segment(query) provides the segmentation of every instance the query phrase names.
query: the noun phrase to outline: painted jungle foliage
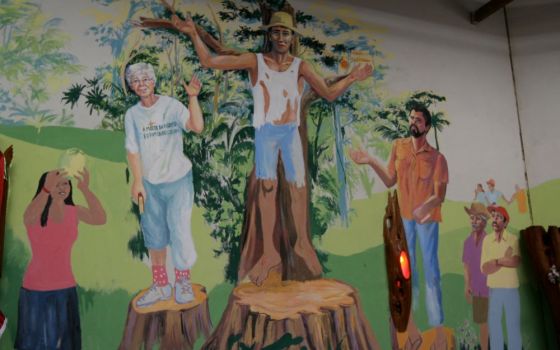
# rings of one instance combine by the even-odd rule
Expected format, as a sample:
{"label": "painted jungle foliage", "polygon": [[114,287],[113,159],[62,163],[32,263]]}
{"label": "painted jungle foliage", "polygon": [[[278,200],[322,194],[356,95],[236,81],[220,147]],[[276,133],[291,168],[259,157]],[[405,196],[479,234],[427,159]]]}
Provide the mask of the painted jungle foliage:
{"label": "painted jungle foliage", "polygon": [[[230,1],[83,0],[62,4],[58,1],[0,0],[0,150],[13,145],[14,157],[3,178],[9,181],[3,242],[3,264],[0,282],[0,308],[9,322],[0,342],[0,349],[33,349],[54,344],[66,349],[176,349],[488,349],[488,344],[507,344],[507,349],[545,349],[554,344],[549,313],[527,262],[527,252],[519,231],[532,224],[553,225],[559,221],[550,203],[558,192],[558,178],[528,187],[513,96],[492,96],[471,82],[460,67],[490,58],[497,66],[510,59],[504,54],[448,45],[440,36],[442,28],[391,14],[341,3],[248,0]],[[477,79],[512,89],[498,71],[477,73]],[[482,125],[478,106],[493,106],[495,124]],[[468,33],[452,27],[460,43],[469,43]]]}

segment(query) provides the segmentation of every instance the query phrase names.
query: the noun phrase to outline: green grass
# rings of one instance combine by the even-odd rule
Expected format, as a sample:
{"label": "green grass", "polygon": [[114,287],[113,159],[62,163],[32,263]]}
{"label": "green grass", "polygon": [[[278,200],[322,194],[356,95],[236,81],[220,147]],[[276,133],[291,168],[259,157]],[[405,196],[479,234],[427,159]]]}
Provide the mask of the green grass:
{"label": "green grass", "polygon": [[[11,179],[7,218],[7,230],[4,273],[0,286],[0,305],[9,317],[10,326],[0,341],[0,349],[11,349],[17,320],[17,297],[23,273],[30,256],[29,246],[22,220],[23,212],[33,196],[40,173],[55,167],[62,150],[72,147],[78,147],[88,154],[88,167],[91,173],[91,188],[100,198],[108,214],[108,223],[100,228],[80,224],[78,240],[74,248],[72,257],[74,272],[80,288],[81,311],[84,349],[114,349],[121,340],[129,299],[150,282],[150,271],[145,263],[132,258],[127,247],[128,240],[139,228],[135,218],[130,212],[129,185],[125,180],[125,164],[122,133],[70,128],[43,128],[39,134],[31,127],[0,127],[0,150],[13,143],[15,149],[13,166],[10,170]],[[326,276],[344,281],[358,290],[364,311],[384,349],[389,349],[387,290],[382,245],[382,220],[386,199],[386,193],[375,193],[370,199],[352,201],[352,219],[349,228],[332,226],[321,240],[316,242],[317,247],[329,253],[328,267],[331,271]],[[463,208],[469,203],[449,201],[444,202],[439,254],[442,276],[444,310],[447,326],[457,328],[471,318],[470,307],[463,298],[463,282],[461,257],[463,241],[470,232],[468,218]],[[199,258],[193,269],[193,281],[207,286],[212,322],[216,326],[226,305],[233,286],[222,281],[226,256],[216,258],[213,252],[220,244],[209,236],[210,228],[202,218],[203,209],[195,208],[193,212],[193,234]],[[544,349],[541,311],[547,308],[540,304],[541,298],[526,277],[530,274],[524,266],[520,271],[523,283],[521,290],[523,340],[530,342],[529,349]],[[557,210],[553,204],[560,191],[560,180],[554,180],[537,187],[531,191],[535,222],[543,225],[558,224]],[[529,215],[520,215],[512,205],[509,210],[512,217],[510,229],[513,233],[529,225]],[[422,294],[416,320],[423,329],[427,328]],[[78,191],[74,200],[79,204],[85,202]],[[197,347],[204,341],[198,340]]]}
{"label": "green grass", "polygon": [[[129,190],[130,185],[126,183],[125,174],[126,164],[122,162],[118,163],[92,157],[88,154],[87,165],[91,173],[90,187],[103,204],[107,214],[107,223],[102,226],[79,225],[79,237],[72,252],[72,259],[74,274],[81,287],[88,289],[108,290],[123,289],[132,293],[151,283],[151,273],[146,264],[132,257],[127,248],[128,241],[138,228],[138,222],[130,210],[131,204]],[[14,158],[10,172],[11,180],[7,216],[7,226],[13,230],[15,237],[22,241],[28,250],[28,243],[22,217],[25,209],[34,195],[39,177],[44,171],[55,168],[57,160],[61,153],[61,150],[36,145],[12,138],[2,137],[0,148],[6,148],[9,144],[14,144]],[[192,273],[195,279],[209,288],[222,282],[226,257],[215,258],[213,252],[220,244],[210,237],[210,227],[203,221],[201,208],[194,208],[192,224],[194,239],[200,262],[194,266]],[[77,204],[85,204],[81,191],[74,191],[74,199]]]}
{"label": "green grass", "polygon": [[[331,255],[329,259],[329,267],[332,271],[325,277],[334,278],[345,282],[358,290],[363,309],[382,348],[390,350],[388,291],[384,261],[384,254],[382,245],[350,256],[341,256]],[[445,325],[456,330],[466,322],[473,328],[471,305],[464,298],[463,275],[456,273],[446,273],[442,272],[442,297],[445,321]],[[523,283],[520,289],[520,293],[522,309],[522,336],[524,344],[531,344],[524,349],[546,349],[546,338],[542,328],[542,307],[538,291],[530,283]],[[425,308],[425,295],[422,287],[417,309],[414,313],[416,323],[423,330],[430,329]],[[419,255],[420,287],[424,285],[421,259]],[[453,255],[460,261],[461,256]],[[442,268],[445,263],[440,261]]]}
{"label": "green grass", "polygon": [[[370,198],[351,201],[352,212],[349,227],[331,226],[320,240],[315,241],[316,246],[329,253],[340,255],[351,255],[383,243],[382,228],[382,220],[384,215],[388,192],[374,193]],[[463,208],[471,203],[450,200],[446,200],[442,207],[442,222],[440,226],[440,258],[443,251],[457,252],[456,247],[457,240],[447,240],[446,235],[461,236],[463,241],[470,231],[470,220]],[[511,218],[509,229],[513,232],[518,232],[520,228],[524,228],[530,225],[530,218],[528,214],[519,214],[514,204],[507,208]],[[488,232],[492,231],[490,224],[486,227]],[[448,242],[452,243],[453,247],[447,247]],[[456,268],[453,272],[460,272]]]}
{"label": "green grass", "polygon": [[557,203],[560,196],[560,179],[556,179],[544,183],[530,190],[532,207],[535,225],[544,226],[546,230],[548,226],[560,226],[560,207]]}
{"label": "green grass", "polygon": [[[124,147],[124,133],[115,131],[82,129],[71,127],[43,127],[39,133],[36,128],[29,126],[12,126],[0,125],[0,134],[19,140],[51,148],[62,150],[75,147],[79,148],[92,157],[103,159],[115,162],[122,162],[126,161],[126,153]],[[5,145],[2,150],[6,148]]]}

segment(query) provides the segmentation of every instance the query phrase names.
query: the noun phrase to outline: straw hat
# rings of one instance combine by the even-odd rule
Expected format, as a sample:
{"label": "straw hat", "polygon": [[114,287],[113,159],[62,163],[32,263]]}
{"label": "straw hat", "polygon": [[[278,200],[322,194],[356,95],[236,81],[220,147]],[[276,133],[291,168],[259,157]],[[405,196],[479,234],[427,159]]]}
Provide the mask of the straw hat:
{"label": "straw hat", "polygon": [[294,21],[292,17],[289,13],[281,11],[273,13],[273,14],[268,25],[261,26],[261,29],[267,30],[275,26],[281,26],[289,29],[296,33],[300,34],[299,33],[295,26]]}
{"label": "straw hat", "polygon": [[485,206],[481,203],[475,202],[471,204],[470,208],[464,207],[465,211],[470,215],[479,216],[483,216],[488,220],[491,216],[489,212]]}

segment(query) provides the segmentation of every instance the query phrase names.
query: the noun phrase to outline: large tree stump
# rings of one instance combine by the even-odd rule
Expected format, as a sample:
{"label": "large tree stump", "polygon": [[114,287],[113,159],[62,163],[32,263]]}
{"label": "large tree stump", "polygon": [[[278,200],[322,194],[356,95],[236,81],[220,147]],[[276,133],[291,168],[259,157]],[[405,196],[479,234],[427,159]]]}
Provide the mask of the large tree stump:
{"label": "large tree stump", "polygon": [[151,349],[158,343],[160,349],[192,349],[195,342],[202,333],[207,339],[212,327],[209,313],[208,300],[205,288],[197,284],[192,284],[195,300],[187,304],[176,304],[173,297],[169,300],[160,302],[145,308],[136,308],[136,301],[146,290],[142,291],[131,300],[124,333],[119,348],[123,350],[140,349]]}
{"label": "large tree stump", "polygon": [[274,344],[284,349],[300,349],[304,347],[308,349],[380,349],[377,340],[361,308],[357,292],[354,288],[336,280],[321,279],[303,282],[297,281],[286,281],[273,285],[269,284],[259,287],[251,283],[243,283],[233,290],[227,307],[218,326],[202,348],[207,350],[242,349],[244,345],[256,350]]}

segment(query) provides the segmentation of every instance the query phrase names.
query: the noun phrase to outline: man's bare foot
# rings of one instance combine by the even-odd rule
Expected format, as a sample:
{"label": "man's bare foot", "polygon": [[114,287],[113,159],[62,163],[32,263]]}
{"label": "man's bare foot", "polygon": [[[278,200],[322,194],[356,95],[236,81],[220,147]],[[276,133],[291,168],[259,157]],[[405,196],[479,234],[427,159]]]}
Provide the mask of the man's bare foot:
{"label": "man's bare foot", "polygon": [[447,337],[444,330],[443,326],[439,326],[437,327],[436,328],[436,334],[435,339],[431,347],[430,346],[430,350],[447,350]]}
{"label": "man's bare foot", "polygon": [[264,281],[266,280],[271,269],[281,264],[281,259],[280,255],[276,252],[268,254],[264,253],[261,257],[253,267],[249,273],[249,277],[252,282],[258,286],[261,286]]}
{"label": "man's bare foot", "polygon": [[311,272],[314,276],[318,276],[322,274],[322,267],[319,261],[316,253],[313,247],[309,244],[302,244],[299,239],[295,244],[294,249],[295,253],[306,263],[307,267]]}

